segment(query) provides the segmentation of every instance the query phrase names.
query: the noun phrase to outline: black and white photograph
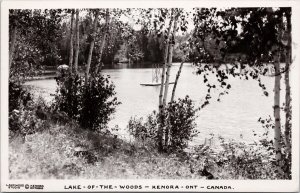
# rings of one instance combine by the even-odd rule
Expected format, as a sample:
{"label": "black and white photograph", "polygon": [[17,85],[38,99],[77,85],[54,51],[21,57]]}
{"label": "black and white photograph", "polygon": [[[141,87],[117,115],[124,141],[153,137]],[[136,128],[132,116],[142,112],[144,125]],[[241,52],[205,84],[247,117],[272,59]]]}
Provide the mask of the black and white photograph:
{"label": "black and white photograph", "polygon": [[[47,191],[51,190],[68,191],[242,191],[252,190],[268,191],[285,190],[276,188],[282,181],[287,191],[299,191],[299,61],[296,54],[300,41],[296,37],[300,27],[296,23],[297,10],[295,1],[279,1],[275,4],[254,2],[252,6],[239,5],[238,1],[215,1],[211,4],[200,4],[195,1],[138,1],[82,1],[77,6],[75,1],[53,1],[48,1],[47,5],[16,1],[12,3],[3,1],[1,9],[1,164],[2,189],[6,191]],[[251,189],[239,188],[248,182],[253,182]],[[101,180],[110,180],[111,184],[100,185]],[[63,185],[55,188],[56,181]],[[81,184],[81,179],[91,183]],[[53,185],[43,185],[50,180]]]}

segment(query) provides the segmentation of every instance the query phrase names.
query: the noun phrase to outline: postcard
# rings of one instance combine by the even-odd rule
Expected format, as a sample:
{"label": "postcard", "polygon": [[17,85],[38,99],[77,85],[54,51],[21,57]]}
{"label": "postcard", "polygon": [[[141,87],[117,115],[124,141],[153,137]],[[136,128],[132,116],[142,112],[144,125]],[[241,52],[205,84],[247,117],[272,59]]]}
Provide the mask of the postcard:
{"label": "postcard", "polygon": [[1,191],[6,192],[199,192],[299,192],[299,66],[299,22],[300,4],[297,0],[285,1],[256,0],[252,1],[232,0],[224,1],[176,0],[138,1],[134,0],[90,1],[76,0],[49,1],[36,1],[30,0],[14,1],[2,0],[1,5]]}

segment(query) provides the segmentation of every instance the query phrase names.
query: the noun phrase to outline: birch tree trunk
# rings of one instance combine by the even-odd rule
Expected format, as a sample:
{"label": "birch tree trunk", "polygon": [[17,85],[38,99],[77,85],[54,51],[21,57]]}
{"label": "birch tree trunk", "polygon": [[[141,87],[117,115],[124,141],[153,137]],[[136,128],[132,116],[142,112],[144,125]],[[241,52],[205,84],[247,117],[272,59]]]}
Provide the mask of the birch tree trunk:
{"label": "birch tree trunk", "polygon": [[69,63],[70,71],[73,72],[73,28],[74,14],[74,10],[72,10],[71,16],[71,20],[70,35],[70,50],[69,59]]}
{"label": "birch tree trunk", "polygon": [[164,120],[164,115],[163,96],[163,92],[164,88],[165,76],[166,67],[168,60],[168,54],[170,37],[173,20],[173,8],[171,12],[171,17],[169,23],[169,28],[168,28],[166,44],[164,55],[164,61],[162,71],[161,81],[159,99],[159,116],[160,122],[159,122],[157,138],[158,142],[158,150],[161,151],[163,150],[163,138]]}
{"label": "birch tree trunk", "polygon": [[97,26],[97,22],[99,14],[99,11],[97,11],[94,19],[93,26],[93,30],[90,46],[88,57],[87,66],[86,65],[85,80],[85,84],[87,84],[89,79],[89,74],[91,63],[93,50],[94,48],[96,32]]}
{"label": "birch tree trunk", "polygon": [[178,81],[181,73],[182,67],[184,62],[182,61],[180,65],[179,69],[177,73],[175,81],[172,92],[171,101],[172,103],[174,101],[175,93]]}
{"label": "birch tree trunk", "polygon": [[[168,63],[166,73],[166,78],[164,91],[163,104],[163,108],[165,108],[167,101],[169,87],[170,71],[172,64],[172,58],[173,54],[174,42],[171,42],[169,48],[168,55]],[[175,35],[177,27],[177,20],[179,15],[177,14],[176,18],[175,16],[173,31],[172,36],[173,39],[175,36]],[[165,146],[169,145],[168,144],[169,138],[169,130],[170,129],[166,128],[165,137]]]}
{"label": "birch tree trunk", "polygon": [[[163,107],[167,106],[166,105],[167,98],[168,94],[169,84],[170,75],[170,71],[172,64],[172,60],[174,44],[175,43],[171,42],[169,47],[168,56],[169,54],[168,59],[168,61],[166,73],[166,79],[164,87],[165,87],[164,90],[163,103]],[[176,30],[177,26],[177,21],[178,17],[177,15],[174,21],[174,27],[172,35],[173,38],[175,35]]]}
{"label": "birch tree trunk", "polygon": [[290,69],[291,61],[291,17],[290,13],[287,13],[286,17],[287,21],[287,27],[288,39],[286,53],[286,62],[285,81],[286,90],[285,99],[285,106],[286,104],[285,111],[285,119],[286,117],[285,124],[285,133],[284,131],[285,139],[286,153],[290,158],[291,150],[291,105],[291,93],[289,73]]}
{"label": "birch tree trunk", "polygon": [[76,12],[76,19],[75,23],[76,27],[75,26],[76,36],[76,40],[75,51],[74,66],[74,71],[76,75],[78,72],[78,65],[79,49],[79,9],[77,9]]}
{"label": "birch tree trunk", "polygon": [[12,30],[11,43],[10,42],[9,57],[9,68],[11,71],[11,67],[14,55],[15,49],[15,45],[16,41],[17,29],[15,25]]}
{"label": "birch tree trunk", "polygon": [[107,36],[108,36],[109,30],[110,16],[109,9],[106,9],[105,25],[104,29],[104,33],[102,37],[101,42],[99,54],[98,65],[97,64],[95,72],[98,73],[102,70],[102,63],[101,65],[102,56],[106,40]]}
{"label": "birch tree trunk", "polygon": [[275,68],[275,76],[274,95],[274,116],[275,120],[274,137],[274,147],[276,155],[276,160],[279,161],[281,160],[281,143],[280,145],[281,137],[281,131],[280,112],[280,82],[281,78],[280,69],[280,52],[278,51],[275,62],[274,66]]}

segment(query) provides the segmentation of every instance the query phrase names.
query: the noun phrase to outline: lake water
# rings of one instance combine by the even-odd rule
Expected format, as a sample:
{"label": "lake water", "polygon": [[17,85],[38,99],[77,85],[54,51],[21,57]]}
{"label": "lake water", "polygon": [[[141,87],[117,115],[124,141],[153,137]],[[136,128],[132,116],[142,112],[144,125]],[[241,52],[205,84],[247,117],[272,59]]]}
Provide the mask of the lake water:
{"label": "lake water", "polygon": [[[229,81],[232,87],[227,95],[221,96],[221,102],[216,101],[219,91],[215,90],[209,105],[200,111],[197,120],[197,128],[200,132],[199,136],[194,139],[193,143],[201,143],[212,134],[216,136],[221,135],[222,137],[251,142],[256,138],[253,134],[253,130],[260,135],[264,130],[258,121],[259,117],[266,117],[273,114],[273,92],[274,78],[266,77],[262,77],[262,81],[266,86],[269,93],[269,97],[265,97],[256,80],[242,80],[238,78],[230,78]],[[140,83],[151,83],[154,72],[153,68],[125,68],[120,66],[110,69],[104,69],[103,73],[110,76],[116,87],[117,97],[122,104],[118,106],[116,112],[113,116],[113,120],[108,125],[112,127],[117,124],[120,128],[119,134],[125,138],[129,137],[126,127],[129,120],[132,116],[144,117],[153,111],[158,109],[158,104],[159,86],[141,86]],[[194,101],[196,106],[200,106],[203,102],[208,88],[203,83],[203,77],[195,74],[197,68],[187,63],[183,67],[176,91],[176,98],[188,95]],[[28,85],[32,85],[39,88],[43,91],[41,95],[49,99],[49,93],[55,93],[56,85],[55,80],[38,80],[25,83]],[[179,63],[174,63],[171,69],[171,81],[175,80],[176,74],[179,67]],[[169,96],[170,98],[173,86],[172,84],[169,89]]]}

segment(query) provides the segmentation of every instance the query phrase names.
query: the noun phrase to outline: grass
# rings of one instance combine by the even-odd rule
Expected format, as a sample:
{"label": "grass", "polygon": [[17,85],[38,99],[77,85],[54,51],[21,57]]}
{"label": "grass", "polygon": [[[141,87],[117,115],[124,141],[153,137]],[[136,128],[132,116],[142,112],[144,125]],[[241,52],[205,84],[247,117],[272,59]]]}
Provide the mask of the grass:
{"label": "grass", "polygon": [[[11,179],[206,179],[202,172],[204,165],[209,172],[214,176],[214,179],[277,179],[275,171],[270,160],[270,155],[266,154],[265,149],[258,146],[253,148],[241,143],[224,143],[221,151],[217,152],[209,147],[199,146],[191,149],[185,153],[169,154],[162,154],[157,152],[155,147],[136,142],[128,142],[120,139],[116,136],[109,133],[98,133],[81,129],[77,124],[71,123],[66,123],[63,125],[51,123],[44,129],[40,129],[36,133],[24,136],[16,135],[10,139],[9,150],[9,171]],[[261,152],[256,148],[260,148]]]}
{"label": "grass", "polygon": [[[144,179],[181,179],[202,178],[204,177],[190,171],[190,164],[185,160],[175,155],[158,154],[154,149],[137,143],[132,144],[119,139],[110,134],[101,134],[81,129],[74,125],[60,125],[52,124],[49,129],[38,132],[24,137],[18,136],[13,137],[10,141],[9,158],[10,179],[114,179],[118,178],[135,179],[139,178]],[[85,151],[77,153],[80,148]]]}

